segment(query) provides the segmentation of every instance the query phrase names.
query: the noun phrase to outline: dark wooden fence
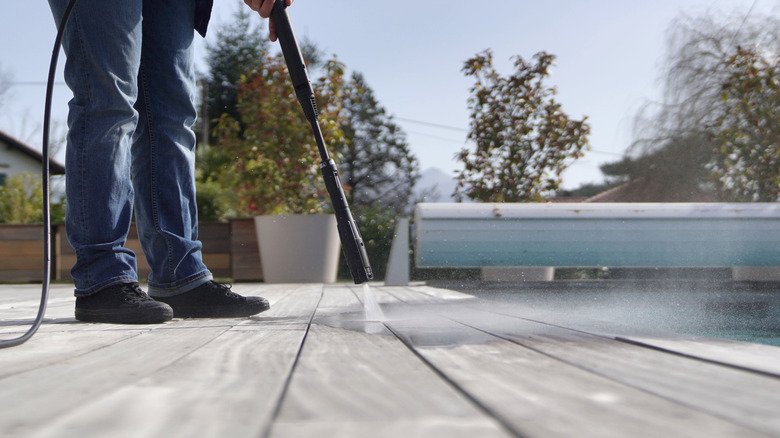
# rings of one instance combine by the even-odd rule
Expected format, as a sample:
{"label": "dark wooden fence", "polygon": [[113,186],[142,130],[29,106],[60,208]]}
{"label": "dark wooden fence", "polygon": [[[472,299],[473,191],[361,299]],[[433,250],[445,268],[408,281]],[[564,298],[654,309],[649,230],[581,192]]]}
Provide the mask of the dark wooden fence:
{"label": "dark wooden fence", "polygon": [[[203,260],[216,278],[228,278],[234,281],[262,281],[262,274],[253,218],[245,219],[233,219],[226,223],[200,223],[199,228],[199,237],[203,244]],[[0,282],[40,282],[43,274],[43,244],[44,234],[42,225],[11,225],[1,224],[0,229]],[[70,269],[75,261],[75,252],[67,241],[64,225],[55,225],[52,229],[52,280],[70,280]],[[135,252],[137,257],[139,278],[144,279],[149,275],[150,269],[139,243],[134,224],[128,236],[127,247]]]}

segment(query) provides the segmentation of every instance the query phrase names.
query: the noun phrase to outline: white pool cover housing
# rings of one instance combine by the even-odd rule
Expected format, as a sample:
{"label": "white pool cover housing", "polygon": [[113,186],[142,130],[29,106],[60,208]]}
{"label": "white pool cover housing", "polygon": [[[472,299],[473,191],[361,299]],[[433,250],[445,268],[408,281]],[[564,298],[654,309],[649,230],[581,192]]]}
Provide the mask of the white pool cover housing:
{"label": "white pool cover housing", "polygon": [[421,203],[416,206],[414,221],[415,266],[422,268],[509,266],[601,267],[699,267],[780,266],[780,204],[773,203],[454,203]]}

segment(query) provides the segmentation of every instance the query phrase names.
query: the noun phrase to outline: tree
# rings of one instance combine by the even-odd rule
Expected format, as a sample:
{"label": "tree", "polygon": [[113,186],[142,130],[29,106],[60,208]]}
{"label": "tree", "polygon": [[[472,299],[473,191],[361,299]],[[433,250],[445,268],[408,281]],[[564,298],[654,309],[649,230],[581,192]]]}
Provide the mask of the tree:
{"label": "tree", "polygon": [[2,67],[2,64],[0,64],[0,107],[2,107],[9,93],[10,88],[12,84],[12,74],[7,70]]}
{"label": "tree", "polygon": [[[212,71],[209,82],[209,96],[219,89],[219,103],[209,103],[210,108],[218,107],[220,113],[211,113],[217,120],[212,129],[212,146],[200,149],[198,160],[198,206],[211,220],[229,216],[245,216],[261,214],[317,212],[329,208],[319,168],[319,157],[310,128],[296,99],[282,58],[269,55],[267,47],[256,53],[248,49],[260,47],[256,43],[243,41],[255,37],[243,30],[246,18],[239,17],[226,31],[219,31],[216,44],[211,48],[209,61]],[[304,40],[301,47],[311,77],[319,76],[314,82],[322,129],[331,154],[338,164],[346,194],[360,227],[377,279],[382,277],[397,215],[408,213],[414,184],[419,176],[417,160],[411,153],[404,134],[379,103],[362,75],[355,73],[347,83],[344,79],[344,66],[333,57],[328,61],[312,42]]]}
{"label": "tree", "polygon": [[[239,122],[239,129],[243,129],[240,124],[240,115],[236,107],[237,103],[239,86],[245,78],[251,76],[261,68],[262,62],[269,52],[269,43],[257,17],[244,7],[238,7],[229,23],[215,28],[216,37],[214,43],[206,46],[206,61],[208,72],[203,80],[199,82],[202,98],[205,94],[205,110],[199,113],[198,123],[201,128],[196,131],[200,136],[196,165],[197,171],[196,175],[198,187],[209,188],[198,192],[198,204],[206,212],[214,212],[226,209],[220,208],[212,208],[214,204],[224,203],[230,192],[226,189],[226,193],[220,195],[214,182],[230,165],[231,159],[218,148],[211,145],[217,140],[214,129],[219,119],[225,114]],[[235,213],[228,206],[223,214],[228,216]],[[223,215],[219,214],[208,219],[217,219]]]}
{"label": "tree", "polygon": [[780,53],[760,53],[758,49],[737,47],[736,53],[726,60],[724,67],[726,79],[721,88],[722,111],[711,127],[717,154],[710,165],[721,188],[732,196],[735,200],[773,202],[780,200]]}
{"label": "tree", "polygon": [[631,182],[636,186],[630,193],[637,198],[629,200],[639,202],[713,202],[721,199],[710,179],[711,171],[708,166],[711,157],[712,143],[707,137],[690,134],[685,137],[667,139],[662,148],[647,152],[637,157],[626,156],[620,161],[603,164],[600,168],[604,174],[614,181]]}
{"label": "tree", "polygon": [[345,89],[345,93],[342,128],[345,139],[345,146],[341,152],[342,158],[340,168],[343,182],[349,188],[348,196],[350,204],[358,210],[365,206],[380,205],[396,212],[403,212],[408,208],[414,185],[419,177],[419,170],[416,157],[411,153],[403,132],[377,101],[371,88],[367,85],[363,75],[355,72]]}
{"label": "tree", "polygon": [[391,244],[394,235],[396,220],[400,215],[410,214],[411,200],[414,186],[419,176],[418,162],[410,150],[403,131],[381,105],[361,74],[354,72],[344,91],[342,128],[344,140],[339,167],[350,205],[358,223],[374,272],[375,278],[380,279],[384,277]]}
{"label": "tree", "polygon": [[[632,171],[628,175],[633,179],[642,178],[648,184],[659,188],[653,198],[668,201],[688,201],[702,196],[723,200],[777,200],[777,192],[771,189],[771,176],[780,171],[778,160],[770,159],[768,155],[776,154],[777,132],[772,126],[776,126],[777,114],[769,109],[777,109],[777,86],[773,83],[777,78],[777,59],[772,59],[780,50],[780,22],[777,18],[760,16],[719,19],[708,15],[700,17],[682,16],[670,26],[664,72],[664,99],[659,105],[648,105],[638,113],[635,124],[635,140],[628,150],[624,163],[631,162]],[[605,172],[616,171],[620,163],[604,167]]]}
{"label": "tree", "polygon": [[[216,126],[221,120],[233,123],[236,138],[243,135],[245,115],[238,109],[239,92],[245,84],[262,72],[265,62],[270,59],[270,46],[265,32],[254,14],[244,7],[238,7],[230,22],[217,28],[215,42],[207,47],[206,61],[209,72],[201,83],[205,90],[207,112],[200,114],[199,123],[208,124],[209,142],[201,141],[198,151],[197,176],[199,214],[208,220],[220,220],[226,217],[244,214],[246,210],[235,189],[226,176],[232,172],[237,157],[229,155],[220,145],[212,146],[217,140]],[[304,40],[302,48],[307,60],[312,60],[313,65],[319,66],[324,64],[322,55],[314,43]],[[287,81],[281,75],[278,80]]]}
{"label": "tree", "polygon": [[[230,114],[223,114],[215,130],[219,144],[218,149],[230,163],[213,177],[224,187],[230,188],[237,201],[236,213],[243,215],[312,213],[321,211],[325,200],[325,190],[319,168],[320,157],[309,124],[302,111],[291,85],[282,55],[268,56],[262,61],[263,69],[238,86],[237,108],[240,119],[234,119]],[[325,68],[325,75],[314,81],[320,123],[326,142],[338,150],[343,138],[340,127],[340,94],[343,87],[343,65],[332,59]]]}
{"label": "tree", "polygon": [[554,98],[556,90],[544,84],[555,57],[542,51],[533,56],[534,62],[528,62],[519,56],[514,57],[515,73],[506,77],[499,76],[492,64],[492,52],[486,51],[465,62],[462,72],[475,79],[468,102],[471,113],[469,140],[475,143],[475,149],[464,148],[457,156],[465,167],[457,174],[458,184],[455,195],[458,200],[465,198],[486,202],[517,202],[538,201],[561,185],[560,175],[573,159],[579,158],[588,145],[587,136],[590,130],[585,117],[580,120],[572,120],[563,112],[560,104]]}
{"label": "tree", "polygon": [[[262,64],[270,52],[270,45],[267,36],[255,14],[245,7],[239,6],[234,13],[233,18],[227,25],[219,26],[216,30],[215,42],[206,47],[206,62],[209,70],[204,82],[206,89],[207,111],[202,122],[207,123],[211,129],[223,114],[227,114],[235,120],[241,119],[237,106],[239,86],[247,77],[255,75],[262,68]],[[301,44],[301,49],[310,69],[322,66],[324,62],[324,56],[314,43],[305,38]],[[208,140],[214,140],[213,136]]]}
{"label": "tree", "polygon": [[223,114],[227,114],[236,120],[240,119],[239,113],[236,107],[238,95],[238,85],[242,82],[242,78],[252,75],[261,68],[262,62],[269,51],[269,44],[265,33],[253,14],[246,7],[239,7],[233,15],[233,19],[229,25],[217,27],[215,42],[206,48],[206,61],[209,71],[206,81],[207,87],[207,104],[208,112],[205,116],[205,122],[215,123]]}

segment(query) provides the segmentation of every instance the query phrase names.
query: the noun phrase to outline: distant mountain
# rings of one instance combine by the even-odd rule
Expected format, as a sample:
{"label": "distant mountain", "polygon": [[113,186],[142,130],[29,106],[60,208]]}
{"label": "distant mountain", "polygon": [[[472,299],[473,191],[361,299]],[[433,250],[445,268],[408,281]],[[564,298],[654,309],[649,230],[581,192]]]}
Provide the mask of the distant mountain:
{"label": "distant mountain", "polygon": [[423,171],[420,178],[415,186],[414,192],[415,198],[423,202],[454,202],[452,195],[457,184],[454,175],[449,174],[438,168],[432,167]]}

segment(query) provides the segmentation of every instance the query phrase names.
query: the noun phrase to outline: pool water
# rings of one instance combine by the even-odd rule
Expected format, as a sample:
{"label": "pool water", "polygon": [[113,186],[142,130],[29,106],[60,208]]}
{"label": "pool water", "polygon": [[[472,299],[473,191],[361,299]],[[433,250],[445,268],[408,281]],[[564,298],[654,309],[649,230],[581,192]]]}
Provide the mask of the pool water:
{"label": "pool water", "polygon": [[532,312],[563,315],[566,319],[576,318],[607,322],[654,331],[711,337],[780,346],[780,288],[769,285],[736,286],[730,282],[647,282],[611,281],[576,282],[554,281],[555,282],[516,285],[496,284],[473,285],[460,289],[500,305],[514,307],[526,314]]}
{"label": "pool water", "polygon": [[743,330],[727,330],[705,331],[698,333],[694,335],[709,337],[721,338],[739,341],[771,345],[780,347],[780,334],[776,331],[752,330],[747,329]]}

